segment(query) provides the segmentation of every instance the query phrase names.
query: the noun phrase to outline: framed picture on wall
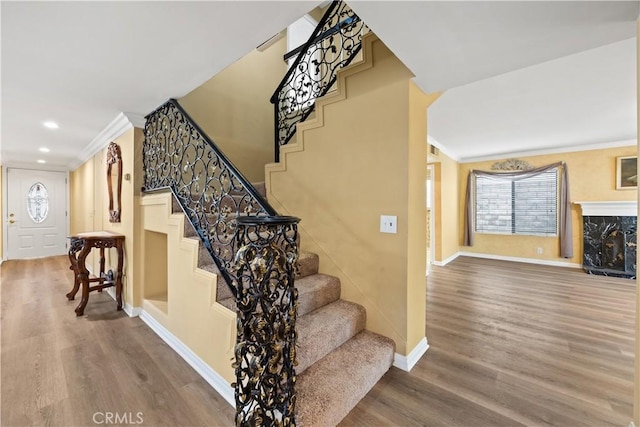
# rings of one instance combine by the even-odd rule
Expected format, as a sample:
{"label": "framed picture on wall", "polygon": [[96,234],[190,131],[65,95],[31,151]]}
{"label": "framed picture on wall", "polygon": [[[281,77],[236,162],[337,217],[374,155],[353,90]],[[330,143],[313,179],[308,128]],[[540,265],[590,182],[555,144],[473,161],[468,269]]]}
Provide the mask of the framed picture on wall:
{"label": "framed picture on wall", "polygon": [[625,156],[621,157],[617,157],[616,178],[616,190],[637,189],[638,180],[637,173],[637,156]]}

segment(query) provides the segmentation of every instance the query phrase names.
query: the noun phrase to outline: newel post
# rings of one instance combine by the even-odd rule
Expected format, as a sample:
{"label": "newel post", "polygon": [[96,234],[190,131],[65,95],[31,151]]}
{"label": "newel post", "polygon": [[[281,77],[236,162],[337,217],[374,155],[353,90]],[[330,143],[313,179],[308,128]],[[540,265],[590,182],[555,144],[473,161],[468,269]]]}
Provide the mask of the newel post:
{"label": "newel post", "polygon": [[237,334],[234,365],[236,376],[235,389],[236,411],[236,426],[296,426],[295,413],[296,396],[294,387],[296,379],[294,367],[296,360],[296,326],[298,293],[294,286],[295,271],[298,255],[297,240],[297,224],[300,219],[293,217],[264,217],[250,216],[238,218],[238,250],[235,257],[236,278]]}

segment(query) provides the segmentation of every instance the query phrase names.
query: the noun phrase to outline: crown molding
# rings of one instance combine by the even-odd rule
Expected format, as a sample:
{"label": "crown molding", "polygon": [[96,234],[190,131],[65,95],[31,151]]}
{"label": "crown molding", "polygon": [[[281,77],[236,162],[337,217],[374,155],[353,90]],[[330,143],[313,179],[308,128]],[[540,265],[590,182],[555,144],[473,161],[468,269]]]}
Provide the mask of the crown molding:
{"label": "crown molding", "polygon": [[[70,170],[74,170],[83,164],[108,145],[112,141],[116,139],[130,129],[135,126],[125,113],[119,113],[113,121],[102,130],[80,154],[74,162],[70,166]],[[136,119],[132,114],[132,119],[136,120]]]}
{"label": "crown molding", "polygon": [[431,136],[427,134],[427,142],[428,144],[436,147],[440,152],[445,154],[448,157],[459,163],[461,162],[460,157],[456,155],[450,151]]}
{"label": "crown molding", "polygon": [[464,157],[460,159],[459,163],[467,163],[484,161],[497,160],[508,158],[513,158],[562,153],[594,150],[638,145],[637,139],[626,139],[616,141],[577,145],[553,148],[549,148],[536,150],[531,150],[512,152],[500,153],[482,156],[470,157]]}
{"label": "crown molding", "polygon": [[137,128],[144,129],[146,121],[145,116],[140,114],[129,112],[125,112],[122,114],[124,114],[133,126]]}

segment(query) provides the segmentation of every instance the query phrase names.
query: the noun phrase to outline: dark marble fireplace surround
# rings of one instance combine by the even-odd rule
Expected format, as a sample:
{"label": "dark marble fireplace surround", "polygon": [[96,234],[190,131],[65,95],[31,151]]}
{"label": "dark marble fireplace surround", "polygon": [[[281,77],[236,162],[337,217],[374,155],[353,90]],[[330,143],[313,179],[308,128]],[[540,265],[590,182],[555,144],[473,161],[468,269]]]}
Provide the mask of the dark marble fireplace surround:
{"label": "dark marble fireplace surround", "polygon": [[637,221],[637,216],[590,216],[583,216],[584,241],[583,254],[583,267],[587,273],[609,276],[631,278],[635,279],[636,275]]}
{"label": "dark marble fireplace surround", "polygon": [[583,222],[583,268],[587,273],[632,279],[636,279],[637,229],[637,201],[586,201],[584,202],[573,202],[581,206]]}

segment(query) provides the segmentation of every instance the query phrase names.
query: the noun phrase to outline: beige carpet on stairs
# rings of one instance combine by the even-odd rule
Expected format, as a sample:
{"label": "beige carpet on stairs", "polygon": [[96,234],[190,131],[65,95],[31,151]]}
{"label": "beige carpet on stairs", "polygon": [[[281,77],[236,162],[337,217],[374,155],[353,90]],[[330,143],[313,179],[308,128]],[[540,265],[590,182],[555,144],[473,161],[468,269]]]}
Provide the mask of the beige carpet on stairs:
{"label": "beige carpet on stairs", "polygon": [[[295,284],[299,292],[298,311],[297,380],[296,384],[297,398],[297,420],[299,426],[327,427],[337,425],[392,366],[395,349],[395,343],[387,338],[365,330],[366,314],[364,307],[340,299],[340,282],[338,278],[319,273],[319,259],[316,254],[300,251],[298,273]],[[235,302],[228,286],[208,252],[201,242],[198,260],[198,267],[218,275],[216,301],[230,310],[235,311]],[[189,222],[185,220],[185,237],[199,239]],[[173,212],[182,212],[178,203],[174,201]],[[264,196],[264,185],[258,188]]]}

